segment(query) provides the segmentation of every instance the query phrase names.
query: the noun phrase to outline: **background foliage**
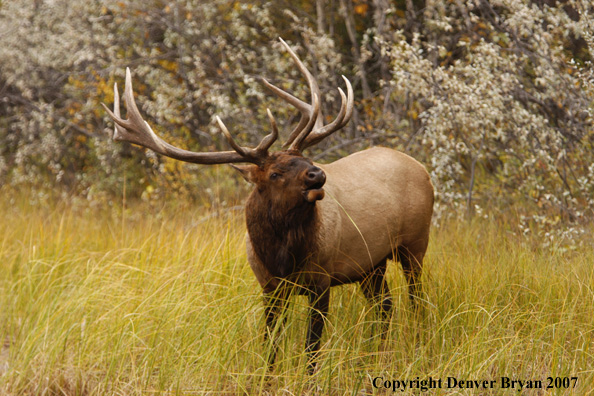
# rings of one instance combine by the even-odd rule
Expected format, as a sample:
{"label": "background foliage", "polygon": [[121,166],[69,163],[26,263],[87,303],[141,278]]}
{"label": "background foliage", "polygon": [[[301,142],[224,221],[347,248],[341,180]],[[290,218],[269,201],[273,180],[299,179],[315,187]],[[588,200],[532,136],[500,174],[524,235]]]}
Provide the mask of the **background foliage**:
{"label": "background foliage", "polygon": [[336,90],[342,73],[350,78],[356,90],[356,111],[349,126],[308,153],[316,160],[326,162],[377,143],[403,150],[428,165],[437,193],[436,217],[510,214],[518,219],[517,232],[541,234],[544,244],[573,242],[593,216],[594,176],[593,124],[594,76],[591,62],[594,51],[592,4],[585,0],[472,0],[348,0],[284,2],[211,0],[164,1],[31,1],[0,1],[0,183],[5,186],[26,186],[39,192],[54,190],[102,202],[126,189],[128,196],[152,200],[170,195],[188,196],[210,205],[233,198],[238,184],[226,168],[180,164],[128,144],[114,144],[109,138],[112,125],[99,103],[112,103],[114,82],[122,84],[125,66],[131,67],[140,109],[168,142],[197,151],[227,149],[213,121],[215,115],[221,116],[240,141],[256,143],[267,130],[266,107],[271,107],[285,132],[298,119],[294,110],[268,95],[257,81],[261,75],[305,98],[308,89],[276,39],[283,36],[314,71],[324,93],[324,112],[330,117],[337,112],[339,99]]}

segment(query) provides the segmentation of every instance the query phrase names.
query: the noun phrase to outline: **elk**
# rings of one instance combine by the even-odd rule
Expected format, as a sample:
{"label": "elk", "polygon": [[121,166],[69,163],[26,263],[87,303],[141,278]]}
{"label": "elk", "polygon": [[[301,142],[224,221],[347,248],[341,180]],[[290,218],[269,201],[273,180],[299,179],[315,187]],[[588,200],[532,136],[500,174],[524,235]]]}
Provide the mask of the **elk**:
{"label": "elk", "polygon": [[[341,107],[336,119],[325,125],[320,107],[320,89],[315,79],[291,48],[281,39],[283,45],[308,83],[312,102],[306,103],[263,79],[262,83],[273,93],[300,111],[300,119],[281,151],[268,151],[279,135],[277,125],[271,111],[266,109],[272,132],[263,138],[255,149],[238,145],[221,120],[216,116],[217,123],[233,151],[209,152],[193,152],[175,147],[158,137],[140,114],[134,99],[130,70],[126,70],[124,97],[127,109],[127,119],[121,119],[117,83],[114,87],[114,112],[102,104],[115,123],[114,140],[134,143],[174,159],[199,164],[224,164],[247,163],[243,165],[232,165],[254,188],[245,205],[247,255],[250,266],[263,290],[267,331],[265,339],[272,335],[290,289],[309,296],[310,308],[306,343],[309,371],[313,372],[329,305],[330,287],[358,282],[366,298],[374,305],[378,305],[383,318],[389,318],[392,303],[385,275],[387,261],[395,259],[400,262],[408,283],[410,299],[414,302],[419,295],[421,270],[428,243],[434,196],[433,187],[426,169],[412,157],[392,149],[377,147],[358,152],[328,164],[316,164],[302,154],[305,149],[316,144],[348,123],[353,112],[353,88],[345,76],[347,95],[340,87]],[[277,343],[273,336],[269,365],[273,365],[277,349]]]}

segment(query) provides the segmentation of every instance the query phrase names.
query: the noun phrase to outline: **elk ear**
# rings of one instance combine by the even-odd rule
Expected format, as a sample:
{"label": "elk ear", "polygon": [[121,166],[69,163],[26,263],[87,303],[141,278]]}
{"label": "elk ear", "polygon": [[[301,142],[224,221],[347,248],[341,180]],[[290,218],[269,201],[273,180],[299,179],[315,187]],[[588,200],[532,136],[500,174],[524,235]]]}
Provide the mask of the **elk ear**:
{"label": "elk ear", "polygon": [[257,165],[236,165],[230,164],[233,168],[239,172],[247,182],[255,184],[256,182],[257,172],[259,168]]}

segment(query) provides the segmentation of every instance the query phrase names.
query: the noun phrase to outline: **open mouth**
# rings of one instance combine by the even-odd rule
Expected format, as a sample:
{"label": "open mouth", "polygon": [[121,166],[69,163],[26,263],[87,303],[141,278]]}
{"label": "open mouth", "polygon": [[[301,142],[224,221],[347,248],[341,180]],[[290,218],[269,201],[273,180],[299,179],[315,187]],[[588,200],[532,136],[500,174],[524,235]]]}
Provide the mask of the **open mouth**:
{"label": "open mouth", "polygon": [[325,195],[325,193],[323,189],[324,183],[326,181],[322,181],[315,183],[307,187],[303,192],[305,199],[309,202],[315,202],[315,201],[323,199]]}

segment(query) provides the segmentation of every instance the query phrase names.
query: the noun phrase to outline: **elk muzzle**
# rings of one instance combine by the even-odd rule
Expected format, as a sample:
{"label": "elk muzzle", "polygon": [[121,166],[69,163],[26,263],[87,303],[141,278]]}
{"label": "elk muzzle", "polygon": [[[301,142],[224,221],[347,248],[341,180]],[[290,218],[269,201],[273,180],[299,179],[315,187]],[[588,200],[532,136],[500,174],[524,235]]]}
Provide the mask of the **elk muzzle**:
{"label": "elk muzzle", "polygon": [[325,185],[326,177],[325,173],[321,168],[314,166],[310,166],[306,171],[304,177],[305,188],[303,193],[306,200],[311,203],[324,198],[325,194],[323,188],[324,183]]}

